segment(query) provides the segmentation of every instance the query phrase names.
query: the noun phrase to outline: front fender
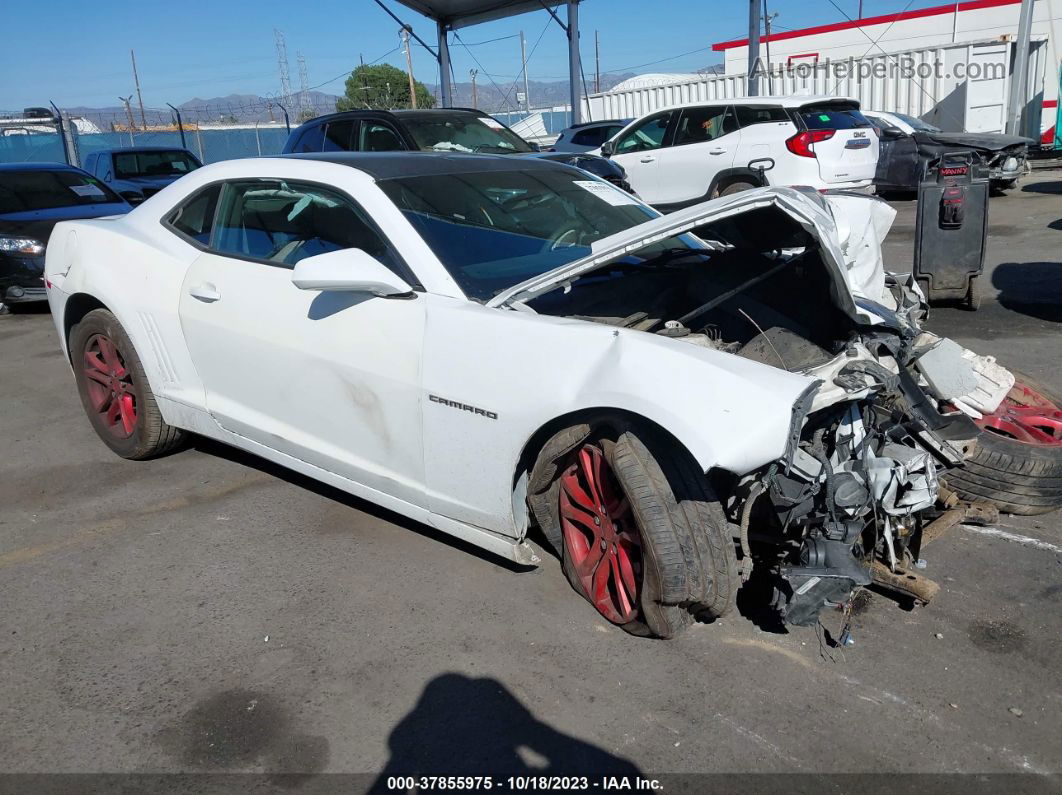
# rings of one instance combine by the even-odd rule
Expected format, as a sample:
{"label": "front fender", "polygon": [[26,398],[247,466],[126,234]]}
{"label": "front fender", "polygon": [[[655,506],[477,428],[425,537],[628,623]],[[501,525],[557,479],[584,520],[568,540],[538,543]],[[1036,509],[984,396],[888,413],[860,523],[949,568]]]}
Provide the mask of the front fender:
{"label": "front fender", "polygon": [[808,378],[686,342],[600,324],[532,314],[428,296],[432,303],[428,310],[423,375],[426,486],[432,511],[499,532],[514,533],[511,503],[513,475],[526,444],[539,429],[556,418],[581,410],[616,409],[642,416],[670,432],[689,450],[703,471],[716,467],[742,474],[779,458],[785,453],[794,403],[813,381]]}

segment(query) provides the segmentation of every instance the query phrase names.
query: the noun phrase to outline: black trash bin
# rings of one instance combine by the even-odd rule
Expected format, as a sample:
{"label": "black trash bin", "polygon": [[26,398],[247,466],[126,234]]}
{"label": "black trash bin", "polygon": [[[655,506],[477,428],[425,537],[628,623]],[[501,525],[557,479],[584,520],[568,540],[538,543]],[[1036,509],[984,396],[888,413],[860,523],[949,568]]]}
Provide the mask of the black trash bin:
{"label": "black trash bin", "polygon": [[915,277],[930,303],[945,300],[960,300],[968,309],[976,310],[980,303],[979,280],[984,268],[988,213],[989,177],[987,166],[976,152],[966,150],[945,153],[927,162],[923,177],[919,184],[913,270]]}

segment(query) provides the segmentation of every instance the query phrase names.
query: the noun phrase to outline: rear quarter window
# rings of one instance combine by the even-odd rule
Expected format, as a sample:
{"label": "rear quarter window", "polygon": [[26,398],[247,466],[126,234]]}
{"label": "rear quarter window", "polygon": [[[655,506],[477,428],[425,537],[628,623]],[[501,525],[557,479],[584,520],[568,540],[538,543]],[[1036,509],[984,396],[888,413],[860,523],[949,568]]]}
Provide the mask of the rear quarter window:
{"label": "rear quarter window", "polygon": [[810,130],[825,129],[850,129],[871,127],[870,122],[862,114],[857,107],[832,105],[819,107],[812,106],[800,108],[797,113],[806,128]]}

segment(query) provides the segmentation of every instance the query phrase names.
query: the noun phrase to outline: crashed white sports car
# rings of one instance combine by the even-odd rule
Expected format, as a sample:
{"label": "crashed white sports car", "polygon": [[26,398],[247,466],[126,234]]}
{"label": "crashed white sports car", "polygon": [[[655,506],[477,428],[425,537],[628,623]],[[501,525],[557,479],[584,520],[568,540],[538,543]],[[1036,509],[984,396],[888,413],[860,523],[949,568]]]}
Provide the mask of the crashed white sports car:
{"label": "crashed white sports car", "polygon": [[[810,624],[824,605],[844,605],[856,588],[873,580],[904,589],[946,474],[953,491],[1022,511],[1053,508],[1062,413],[995,363],[918,329],[918,288],[882,270],[879,242],[893,219],[889,207],[874,198],[775,188],[748,191],[662,217],[635,198],[577,169],[551,162],[488,156],[381,153],[237,160],[204,167],[174,183],[124,217],[58,224],[47,249],[46,280],[55,322],[89,419],[104,442],[120,456],[141,459],[172,450],[188,431],[230,443],[527,565],[539,561],[525,537],[535,523],[560,556],[571,585],[605,617],[634,633],[669,637],[696,617],[710,619],[732,608],[740,581],[759,576],[787,621]],[[1048,463],[1040,492],[1031,467],[1013,488],[1000,454],[1027,468],[1026,448]],[[978,460],[993,421],[993,438],[1015,447]]]}

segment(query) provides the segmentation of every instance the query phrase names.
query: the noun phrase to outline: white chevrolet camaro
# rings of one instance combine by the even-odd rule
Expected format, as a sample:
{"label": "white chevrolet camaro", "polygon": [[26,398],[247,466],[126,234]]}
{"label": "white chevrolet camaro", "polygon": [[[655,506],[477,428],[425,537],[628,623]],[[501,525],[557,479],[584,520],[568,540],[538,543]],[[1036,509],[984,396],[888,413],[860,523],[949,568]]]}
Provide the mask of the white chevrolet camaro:
{"label": "white chevrolet camaro", "polygon": [[[539,562],[526,536],[534,524],[560,557],[572,586],[606,618],[636,634],[669,637],[697,617],[709,619],[732,608],[740,582],[759,576],[777,609],[792,623],[811,623],[825,604],[844,604],[855,588],[874,580],[926,601],[931,591],[907,566],[919,554],[921,526],[938,495],[938,475],[962,492],[962,469],[987,425],[1014,403],[1013,377],[997,365],[918,329],[918,291],[882,271],[879,243],[893,217],[884,202],[858,196],[829,198],[783,187],[748,191],[661,217],[634,197],[577,169],[551,162],[486,156],[387,153],[236,160],[210,165],[187,175],[121,218],[60,223],[47,247],[46,276],[51,308],[88,417],[102,440],[121,457],[143,459],[170,451],[190,432],[240,447],[523,564]],[[1000,505],[1030,493],[998,482]]]}

